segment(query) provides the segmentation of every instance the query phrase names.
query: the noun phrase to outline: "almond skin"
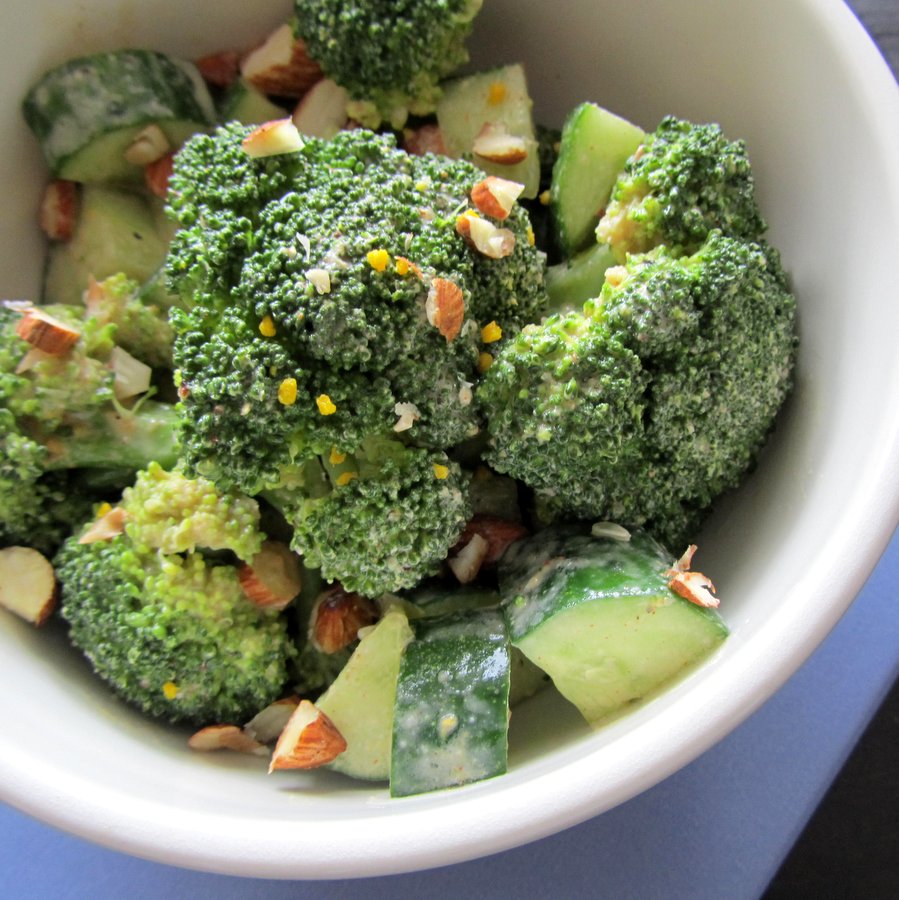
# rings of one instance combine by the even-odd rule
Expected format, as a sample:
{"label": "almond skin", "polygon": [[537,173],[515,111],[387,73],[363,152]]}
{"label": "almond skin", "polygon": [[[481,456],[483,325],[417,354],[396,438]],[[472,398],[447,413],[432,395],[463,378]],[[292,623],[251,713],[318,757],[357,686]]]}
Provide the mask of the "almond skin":
{"label": "almond skin", "polygon": [[442,278],[433,278],[426,305],[426,309],[429,323],[438,329],[441,335],[446,338],[447,343],[451,342],[458,336],[464,320],[465,310],[464,295],[462,289],[450,280]]}
{"label": "almond skin", "polygon": [[193,734],[188,740],[188,746],[194,750],[206,752],[221,750],[229,750],[256,755],[268,755],[268,748],[251,737],[240,728],[234,725],[213,725],[201,729]]}
{"label": "almond skin", "polygon": [[468,521],[453,551],[454,554],[470,541],[475,534],[479,535],[488,543],[488,550],[483,562],[486,566],[493,565],[500,559],[510,545],[516,541],[526,537],[529,533],[528,529],[519,523],[486,514],[477,514]]}
{"label": "almond skin", "polygon": [[145,185],[156,196],[164,199],[168,194],[169,181],[174,169],[174,152],[169,152],[145,166],[144,171]]}
{"label": "almond skin", "polygon": [[65,354],[73,347],[80,337],[80,332],[52,316],[35,308],[26,309],[21,320],[17,323],[16,332],[18,336],[36,348],[53,356],[60,356]]}
{"label": "almond skin", "polygon": [[238,79],[240,64],[240,56],[236,50],[226,50],[206,55],[196,60],[195,64],[204,80],[210,85],[217,88],[228,88]]}
{"label": "almond skin", "polygon": [[322,652],[330,654],[337,652],[355,641],[361,628],[374,624],[379,617],[379,609],[375,603],[354,592],[348,592],[338,583],[318,595],[310,617],[309,638],[313,645]]}
{"label": "almond skin", "polygon": [[262,93],[281,97],[298,98],[303,96],[309,88],[321,79],[323,74],[317,63],[310,58],[303,40],[295,37],[289,24],[283,24],[270,34],[261,45],[248,53],[240,63],[240,72],[247,81]]}
{"label": "almond skin", "polygon": [[309,700],[301,700],[281,734],[276,744],[268,772],[284,769],[306,769],[317,768],[331,762],[346,749],[347,745],[345,740],[331,720]]}
{"label": "almond skin", "polygon": [[77,217],[78,197],[78,187],[75,182],[58,179],[47,184],[42,198],[39,215],[39,223],[42,230],[51,240],[65,242],[72,238]]}
{"label": "almond skin", "polygon": [[298,557],[287,545],[274,541],[266,541],[259,552],[250,563],[245,563],[238,569],[238,579],[244,593],[251,602],[259,608],[280,610],[289,605],[300,592],[302,586],[301,571]]}
{"label": "almond skin", "polygon": [[511,212],[518,198],[524,189],[524,185],[494,176],[490,176],[475,185],[471,192],[471,199],[478,211],[484,214],[500,220],[506,219]]}

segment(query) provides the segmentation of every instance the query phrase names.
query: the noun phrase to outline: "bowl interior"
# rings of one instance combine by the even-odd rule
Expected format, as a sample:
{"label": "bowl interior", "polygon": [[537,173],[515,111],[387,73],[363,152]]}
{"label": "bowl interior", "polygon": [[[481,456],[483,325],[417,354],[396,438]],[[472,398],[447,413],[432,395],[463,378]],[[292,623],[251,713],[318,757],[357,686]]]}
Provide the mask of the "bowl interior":
{"label": "bowl interior", "polygon": [[[0,797],[46,820],[117,848],[173,863],[242,874],[303,877],[375,874],[446,863],[498,850],[569,825],[621,802],[683,765],[733,727],[788,677],[836,621],[879,556],[895,525],[899,491],[899,358],[893,349],[899,326],[899,169],[899,103],[894,83],[854,19],[837,0],[766,0],[740,5],[711,0],[540,3],[521,0],[487,0],[471,45],[474,66],[525,60],[538,120],[557,125],[578,101],[591,99],[651,129],[666,112],[722,124],[729,136],[747,139],[772,242],[780,248],[800,302],[802,346],[796,388],[756,472],[741,490],[723,501],[699,538],[702,569],[714,576],[733,635],[712,661],[662,697],[594,735],[552,693],[537,697],[515,713],[510,775],[457,791],[390,802],[383,789],[324,774],[292,780],[267,778],[257,760],[211,754],[199,759],[185,747],[184,733],[149,724],[109,696],[67,646],[61,627],[37,633],[8,616],[0,617],[0,680],[19,687],[6,701],[6,727],[0,737]],[[201,16],[197,4],[95,0],[89,4],[34,0],[25,8],[3,7],[0,18],[9,46],[1,61],[0,117],[8,148],[0,162],[7,198],[0,223],[0,290],[5,298],[34,298],[39,284],[43,245],[33,224],[45,170],[17,111],[21,95],[44,69],[73,55],[126,46],[147,46],[189,56],[255,42],[290,13],[283,0],[218,0],[212,15]],[[302,861],[290,850],[304,845]]]}

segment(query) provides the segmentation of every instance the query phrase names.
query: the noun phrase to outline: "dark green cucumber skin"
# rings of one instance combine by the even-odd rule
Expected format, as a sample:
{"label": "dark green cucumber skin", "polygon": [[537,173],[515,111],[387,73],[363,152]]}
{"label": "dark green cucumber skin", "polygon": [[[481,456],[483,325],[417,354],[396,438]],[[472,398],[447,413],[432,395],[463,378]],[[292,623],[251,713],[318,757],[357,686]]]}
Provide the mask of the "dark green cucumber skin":
{"label": "dark green cucumber skin", "polygon": [[22,105],[23,116],[40,144],[51,171],[57,175],[64,171],[66,162],[100,136],[125,128],[172,121],[195,122],[199,126],[212,126],[211,103],[201,102],[198,85],[181,63],[164,54],[141,50],[122,50],[74,59],[46,73],[25,96]]}
{"label": "dark green cucumber skin", "polygon": [[395,708],[390,787],[391,796],[402,797],[473,782],[504,773],[507,769],[510,650],[503,614],[497,609],[481,609],[415,621],[415,639],[406,646],[400,666]]}

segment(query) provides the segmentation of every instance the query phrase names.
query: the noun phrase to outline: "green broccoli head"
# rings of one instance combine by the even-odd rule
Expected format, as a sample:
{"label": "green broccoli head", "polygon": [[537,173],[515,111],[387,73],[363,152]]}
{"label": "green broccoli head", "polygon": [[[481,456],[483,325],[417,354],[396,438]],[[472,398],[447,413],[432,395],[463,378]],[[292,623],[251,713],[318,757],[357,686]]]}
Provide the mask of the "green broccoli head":
{"label": "green broccoli head", "polygon": [[661,244],[688,254],[696,251],[712,230],[719,230],[733,237],[753,241],[762,235],[766,228],[755,199],[752,172],[744,141],[727,141],[718,125],[693,123],[668,116],[629,160],[613,189],[609,203],[597,227],[597,239],[612,246],[620,262],[630,253],[644,253]]}
{"label": "green broccoli head", "polygon": [[76,535],[66,541],[54,561],[62,592],[62,616],[69,623],[72,642],[87,656],[96,671],[122,698],[157,718],[201,724],[245,721],[283,692],[295,650],[282,615],[256,607],[244,594],[238,575],[240,560],[251,561],[263,545],[257,502],[241,495],[220,493],[208,482],[150,465],[123,494],[124,534],[83,544]]}
{"label": "green broccoli head", "polygon": [[294,527],[293,547],[302,554],[307,565],[319,568],[327,580],[338,580],[348,590],[370,597],[416,585],[425,577],[435,573],[460,534],[470,514],[467,475],[442,452],[407,446],[392,437],[372,437],[366,439],[354,455],[335,454],[307,463],[302,483],[270,497]]}
{"label": "green broccoli head", "polygon": [[497,470],[517,477],[533,487],[549,515],[612,519],[633,526],[647,526],[667,542],[682,542],[719,493],[736,485],[756,456],[790,387],[795,351],[795,306],[776,252],[764,244],[742,242],[713,233],[695,255],[676,258],[661,248],[611,270],[598,300],[588,302],[583,312],[550,318],[507,344],[486,374],[479,398],[488,415],[491,445],[486,458]]}
{"label": "green broccoli head", "polygon": [[351,98],[350,115],[365,126],[375,128],[385,121],[394,128],[401,128],[409,114],[421,115],[433,112],[440,95],[438,82],[469,59],[464,45],[483,0],[402,0],[396,3],[385,0],[349,4],[330,0],[298,0],[295,4],[295,29],[305,43],[311,57],[319,63],[327,75],[347,90]]}
{"label": "green broccoli head", "polygon": [[[366,435],[398,429],[406,442],[444,449],[469,438],[480,426],[470,389],[484,344],[481,327],[494,319],[508,335],[537,314],[544,300],[542,258],[531,243],[527,213],[517,208],[504,225],[513,236],[514,250],[501,260],[481,255],[457,232],[457,218],[483,174],[469,163],[430,155],[415,158],[396,148],[394,138],[360,130],[340,134],[331,141],[308,139],[298,153],[254,161],[239,146],[248,130],[231,126],[192,140],[176,160],[174,214],[181,225],[169,254],[168,271],[173,289],[183,296],[183,309],[172,310],[183,419],[182,441],[190,470],[250,493],[278,486],[302,461],[330,451],[354,452]],[[240,194],[246,225],[238,242],[229,226],[221,239],[219,214],[233,199],[227,187],[220,197],[214,186],[229,183],[226,174],[218,171],[205,185],[198,164],[235,165],[238,184],[259,185],[246,173],[256,165],[276,191],[248,189]],[[462,320],[452,329],[439,317],[452,300]],[[285,181],[272,174],[278,160],[283,160]]]}

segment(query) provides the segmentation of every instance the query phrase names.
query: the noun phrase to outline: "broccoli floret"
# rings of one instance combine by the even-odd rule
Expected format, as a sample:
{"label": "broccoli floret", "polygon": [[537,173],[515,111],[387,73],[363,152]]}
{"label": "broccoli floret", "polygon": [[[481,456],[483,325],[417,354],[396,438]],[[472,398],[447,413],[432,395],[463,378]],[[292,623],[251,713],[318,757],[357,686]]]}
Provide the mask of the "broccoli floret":
{"label": "broccoli floret", "polygon": [[67,352],[51,354],[35,349],[16,332],[24,310],[8,305],[0,308],[0,542],[25,543],[46,549],[60,539],[64,530],[84,516],[89,500],[99,499],[87,482],[87,470],[109,473],[108,489],[117,479],[121,488],[135,471],[155,459],[170,465],[176,458],[177,414],[173,406],[145,399],[121,401],[116,397],[116,372],[110,363],[118,325],[94,320],[77,307],[52,307],[43,311],[81,333],[76,343]]}
{"label": "broccoli floret", "polygon": [[696,255],[677,257],[660,248],[610,270],[598,301],[587,302],[583,312],[552,316],[542,324],[529,327],[501,350],[478,392],[489,417],[490,447],[485,457],[498,471],[513,475],[535,489],[545,512],[555,517],[606,518],[632,526],[647,526],[666,541],[682,542],[719,493],[734,486],[756,458],[790,386],[795,350],[795,305],[776,251],[763,244],[740,242],[713,232]]}
{"label": "broccoli floret", "polygon": [[306,463],[302,481],[267,496],[295,527],[292,547],[302,554],[306,565],[319,568],[327,580],[339,580],[346,589],[370,597],[412,586],[436,572],[470,515],[467,474],[443,452],[410,447],[391,437],[367,437],[355,454],[332,454]]}
{"label": "broccoli floret", "polygon": [[261,550],[264,536],[260,529],[257,502],[241,495],[220,493],[209,482],[166,471],[152,463],[124,493],[120,504],[125,532],[109,539],[83,543],[74,535],[65,542],[54,562],[62,593],[62,615],[69,625],[72,642],[89,658],[95,670],[123,699],[156,717],[199,724],[245,721],[284,691],[295,650],[283,615],[256,607],[243,593],[237,570],[241,560],[248,562]]}
{"label": "broccoli floret", "polygon": [[351,99],[348,111],[351,117],[368,127],[375,128],[385,121],[394,128],[401,128],[409,114],[421,115],[433,112],[440,95],[439,81],[469,59],[464,45],[483,0],[371,0],[367,2],[343,3],[336,0],[298,0],[295,4],[295,29],[305,43],[311,57],[319,63],[327,75],[347,90]]}
{"label": "broccoli floret", "polygon": [[766,227],[756,203],[752,172],[744,141],[727,140],[717,124],[695,124],[669,115],[630,159],[612,190],[610,201],[597,227],[597,240],[611,246],[622,263],[629,253],[644,253],[661,244],[679,252],[692,253],[699,249],[712,229],[742,240],[759,240]]}

